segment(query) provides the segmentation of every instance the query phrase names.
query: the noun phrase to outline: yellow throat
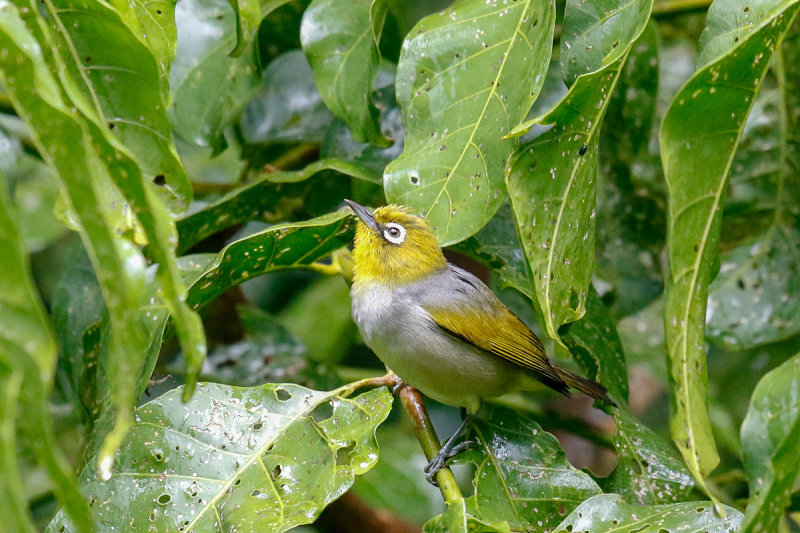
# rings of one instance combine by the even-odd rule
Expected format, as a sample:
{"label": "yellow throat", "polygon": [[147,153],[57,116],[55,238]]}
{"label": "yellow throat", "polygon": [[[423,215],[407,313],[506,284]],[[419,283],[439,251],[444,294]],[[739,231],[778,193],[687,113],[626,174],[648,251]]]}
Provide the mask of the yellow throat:
{"label": "yellow throat", "polygon": [[446,266],[446,260],[431,229],[423,218],[411,214],[408,208],[396,205],[388,205],[371,212],[366,208],[348,200],[347,202],[360,219],[357,226],[353,252],[354,266],[354,276],[353,281],[355,285],[383,284],[395,287],[423,279]]}

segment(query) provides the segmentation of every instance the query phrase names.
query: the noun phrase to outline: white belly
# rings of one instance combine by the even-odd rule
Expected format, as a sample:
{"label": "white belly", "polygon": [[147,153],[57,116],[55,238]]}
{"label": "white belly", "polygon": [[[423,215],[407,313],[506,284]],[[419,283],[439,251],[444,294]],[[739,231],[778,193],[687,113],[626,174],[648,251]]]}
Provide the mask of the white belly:
{"label": "white belly", "polygon": [[368,288],[355,286],[351,289],[353,319],[357,324],[366,343],[386,365],[407,383],[433,399],[449,405],[465,407],[472,412],[476,411],[483,397],[499,396],[515,387],[523,372],[507,361],[448,335],[436,325],[423,308],[406,301],[399,301],[388,288]]}

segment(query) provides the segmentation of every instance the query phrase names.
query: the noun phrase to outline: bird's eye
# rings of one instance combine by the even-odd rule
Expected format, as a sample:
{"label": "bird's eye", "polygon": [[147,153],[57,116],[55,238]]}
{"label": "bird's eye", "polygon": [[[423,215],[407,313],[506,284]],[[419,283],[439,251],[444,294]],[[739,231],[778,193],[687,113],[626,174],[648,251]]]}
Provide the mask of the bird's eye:
{"label": "bird's eye", "polygon": [[406,235],[406,231],[404,227],[398,224],[394,223],[388,223],[385,228],[383,234],[386,240],[394,244],[399,244],[403,242]]}

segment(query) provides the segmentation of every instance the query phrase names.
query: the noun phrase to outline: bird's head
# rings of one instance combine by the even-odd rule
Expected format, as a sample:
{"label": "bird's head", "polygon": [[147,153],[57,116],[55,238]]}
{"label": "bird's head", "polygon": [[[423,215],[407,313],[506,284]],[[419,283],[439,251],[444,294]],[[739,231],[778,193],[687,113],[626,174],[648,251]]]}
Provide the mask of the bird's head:
{"label": "bird's head", "polygon": [[396,205],[383,206],[373,211],[350,200],[344,200],[360,219],[357,228],[353,253],[354,263],[354,283],[377,283],[397,286],[413,282],[424,278],[446,266],[446,261],[431,228],[424,219],[411,213],[408,208]]}

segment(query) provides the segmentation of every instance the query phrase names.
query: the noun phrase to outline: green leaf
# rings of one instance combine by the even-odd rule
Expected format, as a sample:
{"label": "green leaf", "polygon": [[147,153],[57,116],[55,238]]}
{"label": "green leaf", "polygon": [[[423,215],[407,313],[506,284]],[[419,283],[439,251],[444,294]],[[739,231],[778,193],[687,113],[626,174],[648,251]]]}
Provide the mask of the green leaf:
{"label": "green leaf", "polygon": [[115,148],[126,153],[139,167],[150,193],[154,193],[174,212],[184,211],[192,194],[191,187],[172,141],[171,127],[166,114],[167,88],[160,78],[159,68],[151,52],[129,29],[114,10],[104,3],[84,0],[52,0],[40,5],[43,11],[38,20],[47,25],[45,33],[48,42],[41,45],[55,49],[57,66],[51,65],[51,72],[57,72],[67,94],[84,116],[91,120]]}
{"label": "green leaf", "polygon": [[631,44],[640,37],[649,19],[653,3],[634,0],[603,0],[592,4],[591,9],[586,9],[584,3],[573,1],[567,1],[564,16],[564,26],[560,49],[560,56],[563,79],[571,87],[580,75],[597,71],[603,67],[625,57]]}
{"label": "green leaf", "polygon": [[264,73],[261,85],[256,93],[244,109],[241,119],[242,134],[245,141],[251,144],[265,144],[296,141],[313,142],[321,142],[329,125],[333,120],[333,115],[325,106],[313,78],[312,71],[305,56],[301,50],[292,50],[273,60]]}
{"label": "green leaf", "polygon": [[16,452],[17,448],[16,435],[16,422],[19,412],[21,391],[25,373],[5,364],[5,355],[0,355],[0,474],[4,480],[0,487],[0,509],[4,517],[4,527],[8,527],[10,531],[14,531],[22,533],[32,533],[36,531],[26,511],[27,505],[18,467]]}
{"label": "green leaf", "polygon": [[688,499],[695,482],[671,446],[633,416],[626,406],[628,394],[628,377],[624,353],[613,319],[595,291],[591,288],[587,303],[587,313],[582,319],[562,329],[562,339],[588,376],[598,381],[607,388],[611,397],[616,399],[620,406],[611,411],[618,428],[612,440],[618,454],[619,461],[613,473],[602,481],[604,490],[620,493],[628,501],[642,505],[663,503]]}
{"label": "green leaf", "polygon": [[[506,181],[520,236],[530,268],[533,289],[549,336],[558,341],[558,328],[562,325],[579,319],[583,314],[594,261],[595,235],[595,205],[597,170],[597,150],[600,127],[607,107],[631,47],[645,27],[652,5],[652,0],[634,0],[633,16],[622,19],[630,28],[625,31],[630,40],[609,47],[615,50],[598,69],[580,76],[560,102],[543,116],[524,123],[514,129],[514,134],[523,134],[536,124],[552,125],[551,129],[518,149],[506,168]],[[570,3],[565,14],[565,25],[580,12],[581,8]],[[579,19],[575,26],[592,32],[585,20]],[[603,5],[609,15],[615,8],[611,5]],[[598,19],[597,24],[609,24],[607,19]],[[617,2],[619,10],[627,3]]]}
{"label": "green leaf", "polygon": [[387,0],[362,0],[355,2],[348,0],[314,0],[305,11],[301,29],[301,41],[322,99],[330,110],[349,125],[355,140],[385,147],[392,143],[381,133],[378,110],[371,104],[372,85],[380,63],[380,54],[378,46],[387,10]]}
{"label": "green leaf", "polygon": [[778,530],[780,521],[791,498],[800,470],[800,463],[797,459],[800,448],[800,404],[798,400],[800,389],[800,353],[767,374],[760,380],[753,393],[747,415],[741,428],[741,439],[744,455],[744,468],[749,481],[750,496],[741,532],[770,532]]}
{"label": "green leaf", "polygon": [[[706,385],[707,379],[704,330],[708,289],[720,235],[720,207],[734,153],[748,114],[766,72],[775,44],[779,43],[797,12],[797,6],[788,1],[775,3],[717,0],[710,9],[704,39],[706,46],[701,53],[702,66],[675,96],[664,118],[660,132],[661,155],[669,192],[668,245],[670,272],[666,293],[665,324],[670,366],[671,406],[671,433],[690,470],[705,490],[703,478],[717,466],[719,459],[708,417]],[[757,20],[751,20],[751,12],[759,15]]]}
{"label": "green leaf", "polygon": [[248,49],[251,44],[251,40],[256,33],[262,18],[261,6],[259,0],[228,0],[231,7],[234,11],[236,18],[236,47],[228,54],[232,57],[239,56]]}
{"label": "green leaf", "polygon": [[687,530],[708,533],[736,533],[742,521],[742,513],[733,508],[724,506],[724,517],[718,516],[711,505],[701,502],[678,503],[665,505],[642,506],[627,504],[616,494],[602,494],[586,500],[552,531],[560,533],[568,531],[574,533],[622,533],[676,531]]}
{"label": "green leaf", "polygon": [[[260,77],[254,53],[243,53],[233,58],[228,53],[236,46],[235,14],[226,0],[182,0],[176,8],[176,20],[178,35],[178,49],[171,73],[172,104],[168,112],[170,120],[177,134],[187,141],[202,146],[219,146],[222,133],[236,118],[257,87]],[[196,28],[207,28],[200,33]]]}
{"label": "green leaf", "polygon": [[63,191],[71,209],[79,218],[81,236],[94,265],[109,309],[114,342],[112,346],[113,354],[109,361],[109,374],[115,379],[113,401],[118,411],[116,428],[107,441],[102,468],[110,467],[112,454],[132,420],[134,400],[131,394],[139,363],[145,350],[145,335],[135,320],[136,311],[144,304],[144,258],[128,240],[114,238],[107,217],[107,207],[99,193],[107,189],[112,180],[97,149],[103,150],[95,144],[101,138],[92,134],[91,124],[83,122],[62,99],[61,89],[48,70],[41,48],[31,35],[14,7],[8,4],[0,21],[0,47],[11,51],[4,57],[0,57],[0,77],[20,117],[28,124],[36,147],[42,156],[57,172],[63,184]]}
{"label": "green leaf", "polygon": [[572,467],[567,461],[555,437],[545,431],[533,420],[523,415],[498,407],[488,407],[481,410],[480,415],[470,427],[469,439],[477,441],[479,448],[470,450],[459,456],[460,460],[474,463],[477,467],[473,482],[476,493],[469,499],[481,520],[491,523],[507,521],[512,530],[526,530],[531,524],[544,529],[557,524],[564,512],[569,512],[586,498],[602,492],[590,476]]}
{"label": "green leaf", "polygon": [[350,243],[354,232],[354,220],[348,211],[342,210],[308,221],[276,225],[257,233],[233,242],[227,246],[215,256],[206,256],[212,259],[196,281],[190,285],[188,301],[195,309],[210,301],[229,288],[250,279],[278,269],[301,268]]}
{"label": "green leaf", "polygon": [[429,16],[418,23],[404,43],[398,67],[397,97],[402,109],[406,137],[404,153],[388,166],[384,175],[385,190],[388,201],[407,205],[427,217],[443,245],[453,244],[474,234],[486,224],[504,201],[503,169],[516,144],[515,140],[501,140],[527,113],[542,87],[549,61],[555,17],[555,5],[547,0],[527,0],[505,5],[497,1],[463,0],[443,12]]}
{"label": "green leaf", "polygon": [[[368,471],[379,458],[374,432],[390,411],[393,396],[384,388],[368,391],[351,398],[353,384],[330,392],[319,392],[292,384],[270,384],[249,388],[200,383],[190,403],[181,402],[181,389],[176,389],[137,409],[137,422],[123,447],[115,474],[105,482],[94,477],[92,464],[80,475],[97,524],[104,529],[126,530],[153,527],[160,531],[211,531],[222,527],[245,531],[282,531],[313,521],[317,514],[352,485],[354,477]],[[47,531],[73,531],[71,522],[61,513],[52,522]]]}
{"label": "green leaf", "polygon": [[773,228],[768,233],[724,254],[721,259],[720,273],[709,287],[706,334],[709,341],[735,349],[745,349],[786,339],[800,332],[800,311],[797,307],[800,300],[800,230],[782,226]]}
{"label": "green leaf", "polygon": [[[52,386],[56,355],[56,344],[46,312],[37,292],[30,270],[29,259],[16,222],[16,213],[10,202],[5,176],[0,173],[0,248],[3,252],[0,256],[0,313],[0,373],[4,385],[3,404],[9,407],[8,420],[4,415],[1,426],[3,443],[14,443],[17,408],[26,414],[17,422],[27,434],[37,460],[47,471],[54,484],[55,493],[68,512],[77,522],[81,531],[91,531],[91,523],[86,502],[82,499],[68,465],[56,443],[48,407],[48,395]],[[4,473],[8,471],[8,496],[11,504],[19,499],[21,488],[19,475],[14,455],[16,447],[2,448],[2,466]],[[4,46],[8,35],[12,34],[24,41],[26,35],[21,31],[19,18],[0,15],[0,44]],[[17,509],[8,514],[22,526],[20,530],[30,530],[31,526],[24,511]],[[6,65],[0,59],[0,69],[5,87],[7,79]]]}
{"label": "green leaf", "polygon": [[116,9],[131,32],[146,44],[157,61],[164,87],[168,86],[171,66],[176,54],[177,40],[177,31],[175,21],[175,7],[178,0],[135,0],[131,2],[120,0],[111,0],[110,4]]}

